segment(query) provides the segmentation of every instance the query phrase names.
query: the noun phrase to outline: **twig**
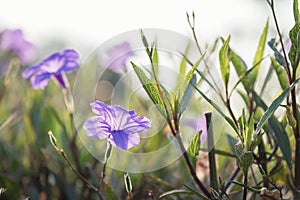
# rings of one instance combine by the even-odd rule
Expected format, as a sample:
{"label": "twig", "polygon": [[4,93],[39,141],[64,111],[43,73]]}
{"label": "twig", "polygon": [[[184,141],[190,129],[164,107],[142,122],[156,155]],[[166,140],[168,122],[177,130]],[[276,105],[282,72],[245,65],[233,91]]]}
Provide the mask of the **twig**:
{"label": "twig", "polygon": [[193,179],[195,182],[199,187],[205,195],[206,197],[211,198],[211,194],[210,193],[198,178],[195,170],[191,163],[188,155],[185,149],[179,133],[175,135],[177,141],[179,145],[180,149],[183,153],[184,158],[187,165],[189,169],[190,173],[193,178]]}
{"label": "twig", "polygon": [[56,139],[53,134],[52,131],[49,131],[48,133],[50,141],[53,147],[55,148],[57,152],[61,154],[61,155],[67,163],[72,170],[87,186],[89,188],[95,191],[98,195],[100,200],[103,200],[103,198],[99,191],[97,187],[96,187],[79,172],[77,171],[70,161],[67,155],[64,151],[64,150],[58,147],[56,143]]}

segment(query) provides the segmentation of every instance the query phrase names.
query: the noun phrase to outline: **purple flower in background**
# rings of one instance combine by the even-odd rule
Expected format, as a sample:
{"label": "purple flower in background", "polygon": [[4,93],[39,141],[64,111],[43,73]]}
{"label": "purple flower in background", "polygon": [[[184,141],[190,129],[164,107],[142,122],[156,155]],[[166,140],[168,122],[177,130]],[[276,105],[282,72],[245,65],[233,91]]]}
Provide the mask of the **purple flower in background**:
{"label": "purple flower in background", "polygon": [[71,50],[67,49],[69,50],[64,50],[53,54],[48,57],[38,64],[30,67],[25,70],[22,74],[23,78],[27,79],[27,78],[31,77],[31,83],[33,88],[36,89],[43,89],[47,86],[50,79],[53,78],[58,82],[61,87],[65,88],[67,87],[66,83],[64,79],[65,73],[69,73],[76,69],[79,65],[78,61],[79,59],[79,55],[75,50]]}
{"label": "purple flower in background", "polygon": [[37,50],[35,46],[31,43],[27,41],[24,39],[22,30],[18,29],[14,30],[5,29],[1,34],[0,46],[0,50],[4,51],[8,51],[12,53],[17,55],[20,58],[21,64],[25,65],[31,63],[36,58]]}
{"label": "purple flower in background", "polygon": [[150,128],[151,124],[150,120],[144,117],[138,117],[134,110],[127,110],[118,105],[110,106],[100,101],[96,100],[96,101],[90,104],[93,112],[101,116],[94,116],[90,118],[84,123],[83,127],[86,131],[88,137],[95,138],[103,139],[107,138],[110,143],[117,148],[122,150],[126,150],[134,146],[138,145],[140,141],[140,137],[138,133],[141,133],[145,131]]}
{"label": "purple flower in background", "polygon": [[110,48],[107,52],[108,58],[109,59],[105,62],[109,69],[117,73],[126,71],[126,63],[129,57],[133,56],[134,54],[129,43],[128,42],[124,42]]}
{"label": "purple flower in background", "polygon": [[195,132],[199,132],[202,131],[200,138],[201,143],[201,147],[205,141],[207,137],[207,125],[205,113],[201,115],[200,116],[198,119],[194,120],[189,119],[185,119],[183,123],[184,123],[184,125],[188,126],[194,129]]}

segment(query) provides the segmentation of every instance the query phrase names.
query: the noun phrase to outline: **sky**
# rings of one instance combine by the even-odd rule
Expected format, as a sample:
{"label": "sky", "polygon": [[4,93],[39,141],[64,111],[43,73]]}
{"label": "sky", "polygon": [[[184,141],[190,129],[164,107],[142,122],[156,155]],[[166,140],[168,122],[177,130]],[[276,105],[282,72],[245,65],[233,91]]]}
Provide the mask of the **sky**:
{"label": "sky", "polygon": [[[19,28],[23,29],[26,38],[41,46],[54,38],[61,39],[65,41],[68,46],[81,49],[85,55],[103,42],[118,34],[135,29],[148,28],[162,28],[172,30],[191,37],[191,33],[186,18],[186,12],[190,13],[194,10],[196,17],[196,29],[201,44],[212,44],[215,39],[221,36],[225,38],[230,34],[232,37],[231,44],[242,56],[247,61],[254,54],[259,36],[263,29],[266,22],[269,17],[270,25],[270,37],[275,37],[274,24],[269,7],[264,0],[153,0],[149,1],[139,0],[111,0],[107,1],[99,0],[88,0],[84,1],[74,0],[28,0],[24,1],[12,0],[1,2],[0,13],[0,29],[10,28],[12,29]],[[286,35],[293,24],[292,5],[292,0],[274,0],[281,30]]]}

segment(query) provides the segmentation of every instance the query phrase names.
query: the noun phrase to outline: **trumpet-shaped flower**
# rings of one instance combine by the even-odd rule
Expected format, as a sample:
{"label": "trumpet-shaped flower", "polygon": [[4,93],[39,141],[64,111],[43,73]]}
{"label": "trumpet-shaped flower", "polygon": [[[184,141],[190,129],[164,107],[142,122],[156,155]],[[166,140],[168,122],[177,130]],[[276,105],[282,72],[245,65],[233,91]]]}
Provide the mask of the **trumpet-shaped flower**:
{"label": "trumpet-shaped flower", "polygon": [[131,48],[131,47],[130,43],[126,42],[123,42],[112,47],[107,50],[108,59],[106,62],[107,67],[111,70],[118,73],[126,71],[126,63],[129,58],[130,57],[135,55]]}
{"label": "trumpet-shaped flower", "polygon": [[4,51],[8,51],[12,53],[17,55],[20,59],[22,65],[30,64],[35,58],[37,53],[36,47],[31,43],[24,39],[23,33],[22,30],[18,29],[14,30],[6,29],[1,33],[0,46],[0,50]]}
{"label": "trumpet-shaped flower", "polygon": [[95,138],[103,139],[107,138],[110,143],[117,148],[122,150],[126,150],[132,147],[137,146],[140,142],[140,138],[139,134],[149,129],[151,125],[151,121],[145,117],[139,117],[134,110],[129,110],[129,111],[118,105],[110,106],[98,100],[90,104],[93,112],[101,116],[94,116],[90,118],[84,123],[83,127],[86,132],[88,137]]}
{"label": "trumpet-shaped flower", "polygon": [[25,70],[22,74],[23,78],[27,78],[31,77],[31,83],[33,88],[36,89],[43,89],[47,86],[50,79],[53,78],[56,80],[61,87],[65,88],[67,87],[67,83],[64,79],[65,73],[69,73],[76,69],[79,65],[78,61],[79,59],[79,55],[75,50],[71,50],[67,49],[53,54],[48,57],[38,64],[30,67]]}

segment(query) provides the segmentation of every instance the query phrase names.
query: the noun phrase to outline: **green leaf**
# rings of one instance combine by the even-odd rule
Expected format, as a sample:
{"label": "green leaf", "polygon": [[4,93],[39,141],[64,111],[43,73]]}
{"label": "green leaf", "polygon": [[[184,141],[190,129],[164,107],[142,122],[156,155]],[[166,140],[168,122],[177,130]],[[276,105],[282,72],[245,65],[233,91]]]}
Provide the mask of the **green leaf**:
{"label": "green leaf", "polygon": [[300,24],[298,23],[291,29],[289,35],[292,45],[291,47],[288,55],[293,69],[295,69],[297,68],[299,64],[300,46]]}
{"label": "green leaf", "polygon": [[156,87],[156,85],[152,82],[150,80],[143,71],[143,70],[132,62],[131,63],[136,73],[146,92],[154,104],[158,105],[160,111],[163,116],[167,115],[166,114],[166,108],[164,103]]}
{"label": "green leaf", "polygon": [[202,132],[201,130],[200,132],[196,133],[191,140],[189,146],[187,150],[189,156],[194,167],[196,166],[196,164],[198,157],[200,149],[200,142],[201,144],[200,136]]}
{"label": "green leaf", "polygon": [[241,156],[240,155],[240,160],[239,165],[242,170],[244,173],[245,174],[247,173],[248,169],[252,163],[253,162],[253,158],[252,153],[251,151],[246,151],[248,152],[243,152]]}
{"label": "green leaf", "polygon": [[[243,83],[245,90],[246,88],[247,93],[251,92],[250,91],[249,83],[250,84],[249,74],[255,69],[259,66],[260,62],[258,63],[248,70],[243,74],[239,77],[239,79],[235,84],[232,89],[230,95],[232,94],[232,93],[239,84],[241,82]],[[248,86],[245,86],[246,85]]]}
{"label": "green leaf", "polygon": [[286,63],[284,57],[277,49],[275,45],[275,39],[273,38],[269,41],[268,42],[269,47],[273,50],[274,54],[276,60],[281,66],[286,67]]}
{"label": "green leaf", "polygon": [[[262,60],[265,47],[266,41],[268,30],[268,20],[263,31],[260,37],[260,38],[256,52],[255,56],[254,57],[253,64],[252,64],[253,66],[260,62]],[[252,88],[254,84],[258,75],[258,73],[260,69],[260,64],[254,69],[256,70],[253,70],[249,77],[250,77],[250,82]]]}
{"label": "green leaf", "polygon": [[296,24],[300,22],[299,16],[298,1],[299,0],[294,0],[293,3],[293,10],[295,22]]}
{"label": "green leaf", "polygon": [[240,78],[244,87],[248,94],[250,91],[250,80],[248,76],[245,76],[247,70],[247,66],[243,59],[238,55],[231,49],[230,48],[230,53],[231,61],[239,77],[243,77],[244,78]]}
{"label": "green leaf", "polygon": [[185,110],[188,105],[189,102],[191,98],[193,93],[194,85],[196,85],[197,79],[195,74],[194,74],[191,79],[188,85],[187,85],[183,95],[182,99],[180,103],[180,107],[179,108],[178,113],[179,119],[180,117]]}
{"label": "green leaf", "polygon": [[246,150],[250,150],[251,140],[252,142],[252,136],[254,132],[254,119],[253,115],[251,115],[249,124],[246,130],[245,145]]}
{"label": "green leaf", "polygon": [[186,48],[184,53],[181,54],[183,55],[180,63],[179,71],[179,75],[177,79],[177,88],[179,88],[179,87],[183,81],[182,78],[185,77],[186,70],[187,66],[187,60],[185,55],[187,55],[189,50],[189,44]]}
{"label": "green leaf", "polygon": [[[268,121],[268,131],[272,136],[278,145],[283,155],[283,156],[287,163],[290,169],[291,169],[292,165],[292,163],[290,143],[287,133],[284,128],[278,120],[273,114]],[[263,110],[267,110],[268,108],[267,106],[260,97],[260,96],[253,92],[253,98],[258,106],[262,108]],[[259,137],[256,133],[253,137],[254,138]],[[262,134],[257,134],[260,135]]]}
{"label": "green leaf", "polygon": [[278,64],[274,58],[271,58],[271,62],[273,67],[274,68],[277,75],[277,77],[280,83],[281,87],[283,90],[289,87],[289,83],[287,75],[285,70]]}
{"label": "green leaf", "polygon": [[230,38],[230,36],[228,36],[228,37],[221,48],[219,54],[220,69],[223,81],[225,85],[225,88],[229,87],[228,86],[228,84],[230,72],[229,60],[230,61],[228,53]]}
{"label": "green leaf", "polygon": [[233,153],[235,153],[235,145],[238,141],[236,138],[227,133],[226,132],[226,137],[229,145],[232,152]]}
{"label": "green leaf", "polygon": [[196,62],[192,67],[193,68],[189,70],[184,79],[184,81],[180,88],[179,92],[180,92],[178,96],[180,97],[180,95],[185,89],[188,85],[193,76],[194,76],[195,72],[197,69],[199,65],[203,59],[205,55],[204,53]]}
{"label": "green leaf", "polygon": [[153,51],[153,55],[152,59],[153,67],[154,72],[153,72],[157,77],[158,75],[158,65],[159,61],[158,52],[156,46],[154,46],[153,49],[154,49]]}
{"label": "green leaf", "polygon": [[285,98],[289,93],[295,86],[295,85],[299,80],[298,78],[291,86],[283,91],[272,103],[265,112],[264,114],[258,123],[254,135],[258,134],[261,129],[263,126],[272,115],[275,111],[280,105]]}
{"label": "green leaf", "polygon": [[152,48],[150,47],[148,42],[142,30],[140,30],[141,38],[142,38],[142,42],[145,48],[146,48],[146,53],[147,51],[148,56],[151,56],[151,52],[152,51],[148,50]]}
{"label": "green leaf", "polygon": [[200,95],[212,106],[213,106],[215,110],[216,108],[216,110],[229,124],[238,135],[239,135],[239,134],[238,130],[233,121],[233,120],[229,118],[229,117],[225,115],[221,108],[216,104],[208,97],[200,90],[196,87],[195,88]]}

